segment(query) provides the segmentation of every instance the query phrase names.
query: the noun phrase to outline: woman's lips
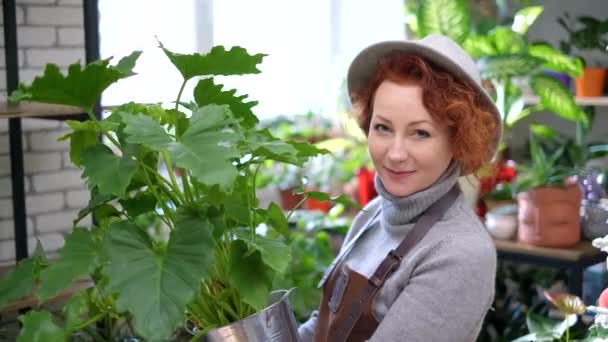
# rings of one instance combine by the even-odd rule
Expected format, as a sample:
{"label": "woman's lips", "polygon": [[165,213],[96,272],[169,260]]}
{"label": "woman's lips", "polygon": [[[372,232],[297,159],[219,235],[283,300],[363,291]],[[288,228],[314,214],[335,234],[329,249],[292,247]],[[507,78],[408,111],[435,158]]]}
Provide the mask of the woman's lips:
{"label": "woman's lips", "polygon": [[404,179],[412,175],[416,171],[398,171],[390,169],[385,167],[386,168],[384,168],[388,175],[391,179],[399,181]]}

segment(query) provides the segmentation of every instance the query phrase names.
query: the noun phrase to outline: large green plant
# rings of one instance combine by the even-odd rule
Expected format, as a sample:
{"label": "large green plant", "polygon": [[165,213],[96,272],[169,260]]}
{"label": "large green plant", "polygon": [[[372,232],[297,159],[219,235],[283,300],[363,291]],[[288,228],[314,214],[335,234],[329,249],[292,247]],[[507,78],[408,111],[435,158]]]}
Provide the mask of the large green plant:
{"label": "large green plant", "polygon": [[562,157],[565,151],[565,145],[561,145],[555,150],[549,153],[543,149],[534,130],[531,130],[529,135],[530,151],[531,160],[529,165],[521,164],[517,166],[518,171],[518,175],[515,182],[515,192],[523,192],[537,187],[552,186],[564,186],[566,178],[575,174],[578,170],[577,168],[560,165],[559,161]]}
{"label": "large green plant", "polygon": [[[565,54],[571,54],[573,46],[579,52],[586,52],[594,51],[604,52],[608,45],[608,19],[600,20],[591,16],[581,16],[577,18],[578,24],[575,24],[569,14],[565,11],[563,17],[559,18],[558,23],[568,32],[568,39],[560,41],[560,47]],[[585,60],[588,66],[596,65],[600,65],[599,61],[592,62],[588,56]]]}
{"label": "large green plant", "polygon": [[[537,6],[527,7],[517,12],[511,25],[498,25],[484,34],[472,32],[470,21],[471,13],[466,0],[453,1],[443,0],[419,0],[417,10],[415,29],[419,37],[434,33],[447,35],[463,46],[471,56],[477,60],[480,67],[483,79],[489,81],[493,86],[493,96],[500,112],[505,130],[504,144],[510,139],[510,128],[522,119],[534,112],[543,111],[550,111],[567,120],[586,122],[586,115],[576,103],[572,94],[559,81],[541,72],[545,70],[562,72],[572,76],[580,76],[583,66],[581,60],[567,56],[546,44],[529,42],[526,34],[529,28],[543,11],[543,7]],[[539,98],[539,104],[525,108],[521,87],[517,86],[517,81],[528,83]]]}
{"label": "large green plant", "polygon": [[[264,54],[251,55],[243,48],[214,47],[208,54],[180,54],[159,46],[183,77],[174,106],[167,108],[157,104],[128,103],[114,108],[106,119],[98,120],[93,114],[93,107],[104,90],[116,81],[132,76],[139,52],[135,52],[112,66],[108,58],[86,65],[72,64],[64,76],[56,65],[48,64],[43,74],[28,85],[21,85],[11,96],[12,101],[32,101],[77,106],[89,114],[89,120],[83,122],[67,121],[72,131],[63,138],[70,141],[71,161],[81,169],[91,193],[91,200],[74,221],[76,227],[68,236],[56,262],[47,265],[40,253],[19,263],[14,272],[0,281],[0,308],[12,301],[32,293],[43,303],[81,277],[90,277],[93,287],[76,295],[66,307],[62,322],[55,321],[48,312],[32,311],[21,318],[24,324],[20,341],[64,341],[77,331],[89,331],[94,340],[114,340],[114,326],[120,321],[132,326],[131,333],[152,341],[167,339],[188,320],[203,331],[243,318],[264,307],[275,277],[287,269],[291,253],[285,242],[288,230],[286,217],[276,204],[260,208],[255,186],[258,169],[265,161],[270,160],[301,166],[308,158],[328,152],[306,143],[278,140],[268,130],[255,128],[258,120],[252,111],[255,101],[247,101],[247,95],[236,95],[236,90],[226,90],[211,77],[258,73]],[[189,80],[203,75],[194,89],[194,102],[184,104],[181,100],[184,87]],[[88,229],[77,224],[89,213],[95,216],[96,224]],[[269,227],[263,235],[257,229],[262,223]],[[96,322],[103,322],[106,331],[95,329]],[[163,222],[160,231],[153,221]],[[107,140],[107,144],[99,141],[99,134]],[[343,196],[332,200],[348,202]],[[166,177],[158,170],[166,170]]]}

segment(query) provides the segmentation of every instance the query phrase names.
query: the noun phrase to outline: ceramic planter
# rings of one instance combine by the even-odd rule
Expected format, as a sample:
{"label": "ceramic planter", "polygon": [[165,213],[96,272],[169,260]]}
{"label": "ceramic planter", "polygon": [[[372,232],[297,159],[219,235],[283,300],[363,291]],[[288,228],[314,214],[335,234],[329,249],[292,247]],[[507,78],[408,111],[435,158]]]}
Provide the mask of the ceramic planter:
{"label": "ceramic planter", "polygon": [[519,193],[517,197],[519,210],[518,215],[518,240],[528,244],[549,247],[569,247],[575,245],[580,239],[581,232],[580,223],[580,217],[581,191],[577,184],[573,184],[565,187],[539,187],[526,192]]}
{"label": "ceramic planter", "polygon": [[604,87],[604,83],[606,75],[606,68],[596,67],[598,68],[585,68],[582,76],[576,78],[576,97],[593,97],[602,96]]}

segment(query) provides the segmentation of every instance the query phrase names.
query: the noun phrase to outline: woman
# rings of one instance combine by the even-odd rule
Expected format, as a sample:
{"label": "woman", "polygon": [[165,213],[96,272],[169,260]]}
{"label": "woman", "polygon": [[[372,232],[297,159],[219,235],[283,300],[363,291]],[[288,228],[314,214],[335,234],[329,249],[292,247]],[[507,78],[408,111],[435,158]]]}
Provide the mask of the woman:
{"label": "woman", "polygon": [[355,218],[339,254],[319,285],[324,290],[320,308],[298,329],[303,341],[417,341],[445,342],[475,341],[493,299],[496,264],[496,252],[493,242],[471,208],[466,204],[457,184],[457,177],[474,173],[494,156],[501,137],[501,122],[498,110],[483,89],[475,63],[460,46],[445,36],[432,35],[417,41],[392,41],[375,44],[359,53],[350,66],[347,78],[349,92],[360,126],[368,136],[368,148],[377,173],[375,185],[379,195]]}

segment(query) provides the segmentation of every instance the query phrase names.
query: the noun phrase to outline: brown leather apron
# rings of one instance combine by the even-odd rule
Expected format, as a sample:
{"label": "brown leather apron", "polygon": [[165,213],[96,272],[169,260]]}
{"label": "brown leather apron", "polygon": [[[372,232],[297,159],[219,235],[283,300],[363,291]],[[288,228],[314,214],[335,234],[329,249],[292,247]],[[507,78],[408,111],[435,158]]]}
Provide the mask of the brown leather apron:
{"label": "brown leather apron", "polygon": [[417,221],[412,229],[398,246],[389,252],[369,279],[362,275],[352,270],[343,262],[337,265],[324,285],[316,328],[313,340],[317,342],[353,342],[364,341],[370,338],[379,324],[373,313],[373,305],[375,297],[386,280],[399,266],[402,259],[426,234],[431,228],[444,214],[461,192],[456,184],[449,192],[431,206]]}

